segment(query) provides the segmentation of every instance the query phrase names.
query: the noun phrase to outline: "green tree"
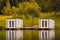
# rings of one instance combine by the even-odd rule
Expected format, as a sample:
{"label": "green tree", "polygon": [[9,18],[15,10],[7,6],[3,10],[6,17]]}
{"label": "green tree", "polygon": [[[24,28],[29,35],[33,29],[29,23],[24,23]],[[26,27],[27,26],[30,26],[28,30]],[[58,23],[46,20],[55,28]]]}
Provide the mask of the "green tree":
{"label": "green tree", "polygon": [[55,11],[55,15],[57,15],[60,10],[60,0],[52,0],[52,3],[51,1],[52,5],[51,4],[50,8],[54,13]]}
{"label": "green tree", "polygon": [[9,0],[7,0],[6,3],[6,7],[3,8],[2,13],[7,15],[11,14],[11,8]]}
{"label": "green tree", "polygon": [[41,12],[44,12],[42,13],[46,12],[51,11],[51,8],[50,8],[52,4],[52,0],[36,0],[41,8]]}
{"label": "green tree", "polygon": [[33,22],[33,18],[36,17],[40,16],[39,15],[40,9],[41,9],[37,3],[38,2],[21,2],[23,3],[19,3],[18,7],[19,5],[19,13],[23,15],[24,15],[24,18],[25,16],[28,20],[30,17],[31,21],[32,22]]}
{"label": "green tree", "polygon": [[5,5],[6,1],[7,0],[0,0],[0,14],[2,14],[1,10],[2,10]]}
{"label": "green tree", "polygon": [[11,12],[14,18],[15,16],[15,18],[18,17],[18,9],[20,8],[13,6],[12,7]]}
{"label": "green tree", "polygon": [[[37,2],[22,2],[22,3],[19,3],[18,7],[19,6],[19,9],[21,13],[24,14],[26,16],[28,14],[30,15],[30,14],[34,14],[32,16],[38,13],[37,12],[39,11],[40,7],[38,6]],[[32,13],[31,11],[36,12],[36,13]],[[30,12],[29,11],[30,11]],[[29,13],[28,12],[29,12]],[[31,13],[30,12],[31,12]]]}

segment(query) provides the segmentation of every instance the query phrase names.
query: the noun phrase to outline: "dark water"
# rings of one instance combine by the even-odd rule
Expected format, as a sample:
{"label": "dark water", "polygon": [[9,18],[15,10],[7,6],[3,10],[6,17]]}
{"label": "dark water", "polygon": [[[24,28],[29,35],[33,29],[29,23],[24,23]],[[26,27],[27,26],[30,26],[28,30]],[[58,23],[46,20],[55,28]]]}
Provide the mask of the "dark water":
{"label": "dark water", "polygon": [[60,40],[60,30],[3,30],[1,31],[0,32],[0,40]]}

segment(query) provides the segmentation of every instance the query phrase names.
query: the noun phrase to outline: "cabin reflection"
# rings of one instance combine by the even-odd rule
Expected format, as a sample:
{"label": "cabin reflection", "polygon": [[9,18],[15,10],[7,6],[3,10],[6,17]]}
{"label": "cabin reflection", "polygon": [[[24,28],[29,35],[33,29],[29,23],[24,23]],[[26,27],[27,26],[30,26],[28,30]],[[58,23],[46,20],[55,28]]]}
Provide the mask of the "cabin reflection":
{"label": "cabin reflection", "polygon": [[7,31],[6,32],[6,40],[23,40],[23,30],[9,30]]}
{"label": "cabin reflection", "polygon": [[43,30],[39,31],[39,40],[55,40],[55,34],[54,30]]}

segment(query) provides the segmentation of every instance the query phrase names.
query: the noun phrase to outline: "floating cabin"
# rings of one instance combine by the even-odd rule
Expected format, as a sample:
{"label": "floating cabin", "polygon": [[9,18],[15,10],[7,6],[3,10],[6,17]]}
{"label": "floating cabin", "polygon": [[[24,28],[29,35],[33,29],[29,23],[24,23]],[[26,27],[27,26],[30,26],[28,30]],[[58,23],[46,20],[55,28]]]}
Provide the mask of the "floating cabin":
{"label": "floating cabin", "polygon": [[55,21],[51,19],[41,18],[43,19],[39,19],[39,28],[43,28],[54,29],[55,25]]}
{"label": "floating cabin", "polygon": [[22,28],[23,26],[23,20],[22,19],[14,18],[10,18],[6,19],[6,28]]}

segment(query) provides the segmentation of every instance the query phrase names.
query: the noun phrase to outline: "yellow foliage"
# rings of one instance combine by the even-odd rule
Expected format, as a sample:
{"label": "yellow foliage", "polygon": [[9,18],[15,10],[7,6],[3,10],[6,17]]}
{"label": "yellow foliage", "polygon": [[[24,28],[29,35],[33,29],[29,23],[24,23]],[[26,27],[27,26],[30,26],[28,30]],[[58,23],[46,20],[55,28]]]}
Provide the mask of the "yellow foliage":
{"label": "yellow foliage", "polygon": [[18,8],[14,6],[12,6],[12,10],[11,8],[12,14],[16,14],[17,13],[19,8]]}
{"label": "yellow foliage", "polygon": [[11,14],[11,10],[10,6],[11,8],[9,0],[7,0],[6,5],[7,6],[3,8],[2,13],[7,15]]}
{"label": "yellow foliage", "polygon": [[[33,14],[37,14],[38,11],[40,8],[37,2],[23,2],[18,4],[20,14],[22,14],[26,16],[29,16],[31,14],[35,15]],[[32,12],[33,9],[34,12]],[[35,11],[36,13],[34,13]],[[31,12],[30,13],[30,11],[31,11]],[[32,16],[32,15],[31,15],[31,16]]]}
{"label": "yellow foliage", "polygon": [[39,4],[38,6],[37,2],[23,2],[18,4],[19,8],[25,10],[23,11],[34,8],[34,9],[38,10],[36,9],[39,9]]}
{"label": "yellow foliage", "polygon": [[11,5],[10,7],[10,4],[9,0],[7,0],[6,5],[7,9],[10,9]]}

